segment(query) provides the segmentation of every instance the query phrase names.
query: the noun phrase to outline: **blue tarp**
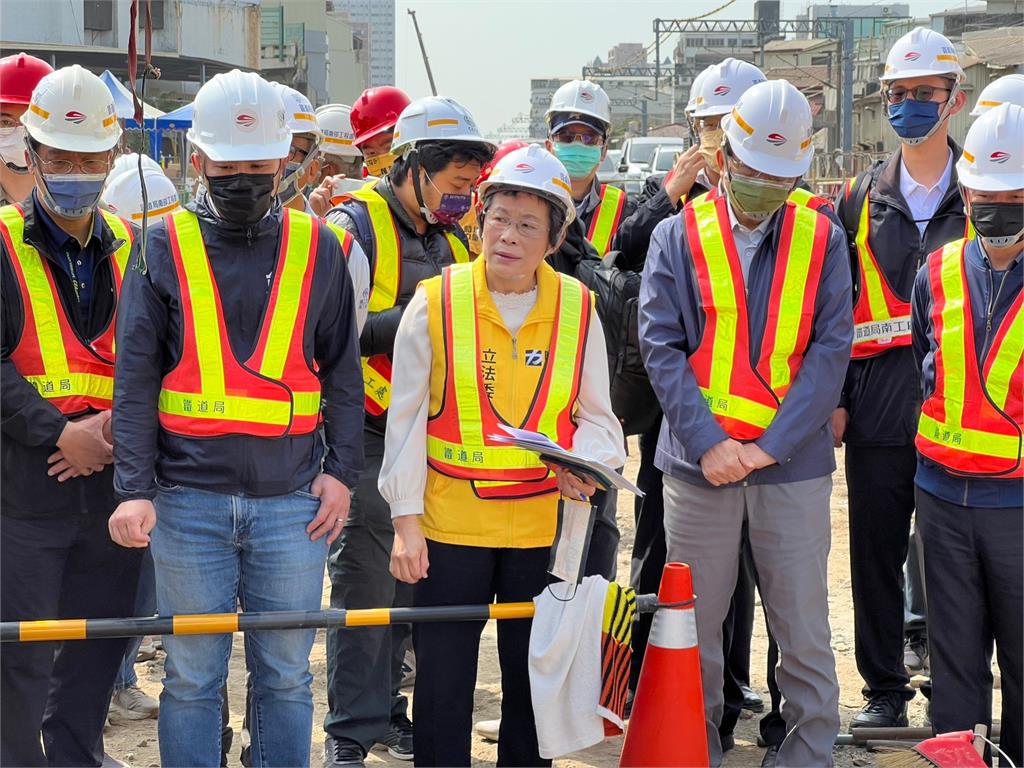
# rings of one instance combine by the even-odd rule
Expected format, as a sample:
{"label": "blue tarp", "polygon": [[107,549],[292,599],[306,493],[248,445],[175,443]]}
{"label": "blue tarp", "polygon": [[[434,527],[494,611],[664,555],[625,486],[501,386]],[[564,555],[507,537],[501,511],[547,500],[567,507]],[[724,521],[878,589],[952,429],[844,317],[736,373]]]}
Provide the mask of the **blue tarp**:
{"label": "blue tarp", "polygon": [[172,111],[156,119],[155,124],[156,128],[161,129],[187,129],[191,127],[193,114],[193,104],[190,103]]}

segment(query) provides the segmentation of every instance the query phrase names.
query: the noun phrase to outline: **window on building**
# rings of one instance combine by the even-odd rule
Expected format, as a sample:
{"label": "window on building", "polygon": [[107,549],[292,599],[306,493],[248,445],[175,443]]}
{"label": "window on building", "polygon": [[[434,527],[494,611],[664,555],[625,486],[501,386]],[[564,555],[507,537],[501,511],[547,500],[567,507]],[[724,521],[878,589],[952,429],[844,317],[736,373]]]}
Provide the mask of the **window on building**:
{"label": "window on building", "polygon": [[827,54],[823,55],[813,55],[811,58],[811,65],[829,65],[831,58],[831,56]]}
{"label": "window on building", "polygon": [[728,41],[728,47],[733,48],[737,47],[738,42],[736,38],[729,38]]}
{"label": "window on building", "polygon": [[724,47],[724,38],[708,38],[706,42],[706,47]]}
{"label": "window on building", "polygon": [[[164,18],[165,0],[152,0],[152,27],[155,31],[164,29]],[[145,11],[145,3],[139,3],[138,22],[139,29],[143,29],[145,25],[146,12]]]}
{"label": "window on building", "polygon": [[83,26],[85,30],[100,31],[112,31],[113,9],[113,0],[85,0],[83,6]]}

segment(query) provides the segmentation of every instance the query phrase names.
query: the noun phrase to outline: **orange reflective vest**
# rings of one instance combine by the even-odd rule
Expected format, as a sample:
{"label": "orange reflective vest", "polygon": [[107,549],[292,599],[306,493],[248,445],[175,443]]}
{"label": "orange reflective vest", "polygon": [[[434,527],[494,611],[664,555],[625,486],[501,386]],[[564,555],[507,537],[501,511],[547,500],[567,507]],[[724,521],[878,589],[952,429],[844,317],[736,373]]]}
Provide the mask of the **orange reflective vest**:
{"label": "orange reflective vest", "polygon": [[755,440],[770,425],[800,366],[811,336],[816,298],[828,242],[830,220],[807,207],[790,201],[785,204],[764,331],[759,350],[751,343],[745,286],[740,261],[734,244],[726,198],[704,194],[684,207],[684,219],[706,323],[700,343],[688,360],[710,410],[727,434],[738,440]]}
{"label": "orange reflective vest", "polygon": [[[534,454],[492,441],[491,435],[504,434],[499,425],[506,422],[492,404],[484,371],[488,341],[479,337],[477,317],[477,293],[487,290],[483,270],[469,265],[452,265],[442,271],[440,300],[445,353],[444,397],[439,411],[427,421],[427,464],[438,473],[471,481],[478,497],[490,499],[524,498],[553,492],[558,488],[554,477]],[[560,274],[556,314],[547,348],[528,351],[543,368],[534,392],[520,392],[516,399],[530,402],[526,417],[518,427],[544,433],[561,446],[571,449],[576,426],[573,416],[581,382],[583,359],[591,311],[591,295],[576,279]]]}
{"label": "orange reflective vest", "polygon": [[[23,331],[10,357],[20,375],[35,386],[40,395],[66,415],[75,416],[90,410],[106,410],[111,409],[114,385],[114,347],[116,303],[109,322],[98,337],[90,342],[83,338],[71,323],[57,289],[49,260],[24,241],[25,213],[19,204],[0,207],[0,230],[17,280],[24,312]],[[121,243],[110,260],[113,270],[115,297],[119,296],[131,249],[133,236],[130,226],[118,216],[101,209],[99,213]]]}
{"label": "orange reflective vest", "polygon": [[620,224],[627,195],[624,191],[612,185],[602,183],[599,203],[593,214],[587,234],[587,239],[595,248],[600,256],[604,256],[609,250],[614,236]]}
{"label": "orange reflective vest", "polygon": [[974,326],[964,263],[965,240],[957,240],[930,254],[927,266],[932,299],[931,322],[937,346],[934,357],[935,385],[933,393],[923,404],[915,443],[919,453],[957,475],[1024,478],[1022,459],[1022,432],[1024,425],[1024,316],[1022,309],[1024,293],[1019,293],[996,333],[981,365],[974,340]]}
{"label": "orange reflective vest", "polygon": [[[374,261],[371,287],[368,302],[368,312],[381,312],[393,308],[397,303],[401,280],[401,241],[387,201],[374,188],[375,184],[367,185],[346,195],[346,199],[360,200],[366,207],[372,230]],[[379,416],[385,413],[390,404],[391,372],[391,359],[385,353],[362,358],[364,385],[364,407],[371,416]],[[466,263],[470,261],[469,251],[454,233],[448,232],[446,235],[455,263]]]}
{"label": "orange reflective vest", "polygon": [[[231,347],[218,288],[209,263],[196,215],[184,210],[167,217],[168,236],[180,294],[182,321],[182,354],[176,366],[164,376],[159,397],[159,421],[164,430],[189,437],[211,437],[240,434],[271,438],[314,432],[320,420],[321,388],[313,363],[305,358],[303,342],[319,236],[318,220],[302,212],[284,208],[280,252],[269,297],[255,349],[244,363],[237,360]],[[343,249],[351,245],[350,239],[342,243]]]}

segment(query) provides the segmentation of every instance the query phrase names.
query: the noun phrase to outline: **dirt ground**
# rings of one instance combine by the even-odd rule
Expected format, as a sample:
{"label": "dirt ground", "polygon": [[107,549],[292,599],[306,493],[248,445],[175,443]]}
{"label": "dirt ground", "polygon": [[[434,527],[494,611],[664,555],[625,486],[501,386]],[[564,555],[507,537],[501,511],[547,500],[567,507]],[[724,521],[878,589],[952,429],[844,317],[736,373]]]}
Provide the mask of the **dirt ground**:
{"label": "dirt ground", "polygon": [[[832,639],[841,691],[840,712],[844,729],[862,704],[861,685],[854,658],[854,631],[850,582],[846,486],[840,453],[831,502],[832,540],[829,575]],[[108,754],[134,766],[154,768],[160,764],[155,719],[110,727],[105,737]],[[500,695],[495,626],[493,621],[485,628],[476,693],[476,719],[498,718]],[[324,631],[318,632],[311,656],[315,707],[311,759],[314,766],[320,765],[324,736],[321,725],[327,708],[325,644]],[[237,736],[228,765],[237,766],[244,698],[244,661],[240,634],[235,641],[229,676],[231,723]],[[756,746],[757,718],[741,718],[736,731],[736,749],[726,755],[725,767],[759,766],[763,750]],[[604,768],[617,765],[622,743],[621,736],[555,762],[561,768]],[[752,684],[768,702],[764,662],[767,644],[763,618],[759,607],[754,626],[751,667]],[[632,497],[624,494],[619,499],[618,515],[622,538],[619,557],[619,581],[627,580],[633,538]],[[141,688],[151,695],[158,696],[163,672],[162,653],[155,660],[137,666]],[[875,756],[858,747],[842,747],[835,750],[836,766],[875,766]],[[474,736],[473,749],[474,764],[494,764],[497,756],[496,746]],[[380,746],[368,755],[367,765],[408,765],[392,758]],[[910,705],[910,725],[924,725],[924,700],[919,694]],[[638,462],[635,441],[631,441],[631,456],[625,473],[634,478]],[[326,607],[330,584],[325,580],[324,603]]]}

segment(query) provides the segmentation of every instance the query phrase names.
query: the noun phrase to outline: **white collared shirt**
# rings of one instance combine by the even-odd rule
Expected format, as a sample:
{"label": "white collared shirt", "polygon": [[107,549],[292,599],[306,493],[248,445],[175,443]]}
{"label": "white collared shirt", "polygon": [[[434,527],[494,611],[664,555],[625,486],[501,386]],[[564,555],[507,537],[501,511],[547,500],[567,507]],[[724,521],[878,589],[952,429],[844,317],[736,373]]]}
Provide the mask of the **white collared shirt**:
{"label": "white collared shirt", "polygon": [[[740,260],[745,288],[747,281],[751,262],[766,233],[772,216],[761,222],[753,229],[749,229],[740,223],[735,214],[731,202],[728,202],[727,206],[729,214],[732,234],[738,256]],[[726,194],[720,188],[720,194]]]}
{"label": "white collared shirt", "polygon": [[929,188],[917,182],[911,175],[906,166],[901,153],[900,181],[900,191],[907,204],[922,236],[929,221],[933,216],[945,195],[951,179],[953,160],[953,155],[951,150],[947,148],[948,154],[946,166],[941,176],[934,186]]}

